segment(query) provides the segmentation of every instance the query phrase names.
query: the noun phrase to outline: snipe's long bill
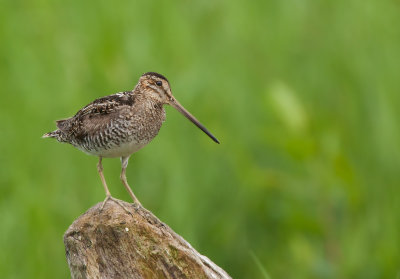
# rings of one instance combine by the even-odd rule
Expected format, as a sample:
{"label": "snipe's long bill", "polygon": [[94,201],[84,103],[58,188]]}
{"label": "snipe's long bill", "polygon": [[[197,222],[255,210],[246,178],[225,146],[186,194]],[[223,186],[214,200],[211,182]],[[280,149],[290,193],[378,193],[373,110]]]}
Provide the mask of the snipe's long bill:
{"label": "snipe's long bill", "polygon": [[121,205],[124,209],[128,211],[118,200],[112,197],[106,183],[103,173],[102,157],[120,157],[122,168],[120,179],[133,200],[138,206],[140,203],[129,186],[126,179],[126,170],[130,156],[148,144],[158,133],[166,116],[163,105],[171,105],[181,113],[217,143],[219,142],[202,124],[179,103],[172,94],[169,81],[163,75],[153,72],[149,72],[142,75],[132,91],[121,92],[97,99],[80,110],[72,117],[56,121],[57,130],[44,134],[43,137],[56,138],[59,142],[68,143],[88,154],[99,156],[98,170],[106,195],[102,209],[108,200],[113,200]]}
{"label": "snipe's long bill", "polygon": [[205,133],[215,142],[219,144],[220,143],[216,137],[210,132],[209,132],[207,128],[203,125],[191,114],[174,98],[172,98],[172,100],[170,103],[171,107],[172,106],[180,112],[188,119],[193,123]]}

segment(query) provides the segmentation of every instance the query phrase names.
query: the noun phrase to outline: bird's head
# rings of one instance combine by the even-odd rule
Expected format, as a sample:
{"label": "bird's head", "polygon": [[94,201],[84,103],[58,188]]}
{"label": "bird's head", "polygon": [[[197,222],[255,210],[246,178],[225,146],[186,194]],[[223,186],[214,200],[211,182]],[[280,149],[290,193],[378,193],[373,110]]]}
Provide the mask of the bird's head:
{"label": "bird's head", "polygon": [[139,80],[139,85],[144,94],[145,94],[146,98],[152,98],[155,102],[163,104],[169,104],[173,97],[171,91],[170,85],[168,80],[163,75],[153,72],[149,72],[142,75]]}
{"label": "bird's head", "polygon": [[157,102],[162,104],[162,105],[166,104],[170,105],[176,109],[211,138],[211,139],[217,143],[219,142],[201,123],[180,104],[175,98],[172,94],[169,82],[166,77],[160,74],[153,72],[147,72],[140,77],[138,84],[144,92],[145,96],[152,99]]}

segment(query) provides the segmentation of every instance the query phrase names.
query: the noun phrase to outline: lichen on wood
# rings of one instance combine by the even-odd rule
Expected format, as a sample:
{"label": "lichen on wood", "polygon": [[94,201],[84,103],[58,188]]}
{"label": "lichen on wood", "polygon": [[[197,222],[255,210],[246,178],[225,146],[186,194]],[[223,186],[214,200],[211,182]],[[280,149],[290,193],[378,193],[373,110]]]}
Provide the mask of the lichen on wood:
{"label": "lichen on wood", "polygon": [[64,241],[67,259],[73,279],[84,278],[189,278],[209,278],[220,279],[231,278],[226,272],[206,257],[200,254],[186,241],[146,209],[121,201],[130,212],[130,215],[119,205],[113,202],[108,202],[100,212],[101,203],[95,205],[73,222],[64,235]]}

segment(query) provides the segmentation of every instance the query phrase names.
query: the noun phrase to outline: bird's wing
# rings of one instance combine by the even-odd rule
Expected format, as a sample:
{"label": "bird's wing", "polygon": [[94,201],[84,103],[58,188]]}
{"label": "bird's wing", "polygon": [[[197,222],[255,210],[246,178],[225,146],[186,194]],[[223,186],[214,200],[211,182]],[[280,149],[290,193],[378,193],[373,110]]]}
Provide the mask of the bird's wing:
{"label": "bird's wing", "polygon": [[93,132],[101,126],[106,125],[113,119],[113,114],[129,106],[133,106],[135,101],[135,97],[132,91],[127,92],[122,92],[107,96],[97,99],[77,112],[75,116],[67,119],[56,121],[57,127],[65,134],[72,136],[81,136],[88,133]]}
{"label": "bird's wing", "polygon": [[107,96],[97,99],[83,108],[79,111],[77,113],[74,117],[82,117],[86,115],[104,114],[108,114],[114,112],[118,108],[125,105],[131,106],[134,104],[135,100],[133,92],[129,91],[130,92],[122,92]]}

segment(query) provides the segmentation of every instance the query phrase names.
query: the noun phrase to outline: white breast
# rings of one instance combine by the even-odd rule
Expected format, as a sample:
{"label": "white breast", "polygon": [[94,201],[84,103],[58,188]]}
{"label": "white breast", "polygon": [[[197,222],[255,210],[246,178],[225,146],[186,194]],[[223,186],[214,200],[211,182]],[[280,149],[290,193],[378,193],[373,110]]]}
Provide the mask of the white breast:
{"label": "white breast", "polygon": [[82,148],[77,147],[82,151],[90,155],[105,157],[110,158],[119,157],[123,157],[128,156],[138,151],[145,146],[148,142],[139,143],[134,141],[131,142],[123,143],[117,146],[115,146],[109,149],[97,150],[99,151],[93,150],[89,151]]}

